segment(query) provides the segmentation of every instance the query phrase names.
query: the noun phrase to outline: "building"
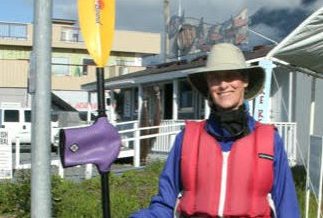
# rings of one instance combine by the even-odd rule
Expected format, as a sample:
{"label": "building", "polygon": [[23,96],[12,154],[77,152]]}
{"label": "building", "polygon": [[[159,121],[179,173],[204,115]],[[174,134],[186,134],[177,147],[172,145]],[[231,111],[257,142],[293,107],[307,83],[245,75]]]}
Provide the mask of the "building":
{"label": "building", "polygon": [[[85,47],[81,34],[76,22],[72,20],[53,20],[52,27],[52,66],[48,66],[52,68],[52,89],[54,94],[58,96],[78,110],[87,110],[89,106],[96,108],[96,97],[91,95],[92,105],[87,104],[89,96],[81,89],[81,85],[91,82],[96,80],[95,75],[95,66]],[[33,84],[32,63],[32,47],[33,35],[38,33],[33,33],[33,25],[29,23],[14,23],[0,22],[0,105],[3,103],[18,103],[23,107],[31,107],[31,99],[27,89],[32,90]],[[105,69],[105,77],[109,78],[133,72],[144,69],[142,59],[147,56],[160,54],[160,34],[156,33],[150,33],[116,30],[111,54]]]}
{"label": "building", "polygon": [[[167,120],[175,121],[186,119],[202,119],[208,116],[209,111],[207,103],[200,94],[191,88],[186,78],[188,74],[193,73],[205,65],[206,56],[202,56],[192,60],[184,60],[161,64],[150,67],[142,71],[107,79],[105,82],[105,87],[110,90],[121,90],[117,100],[117,112],[120,114],[121,120],[142,120],[142,116],[149,120],[151,125],[155,117],[160,113],[161,119],[161,123]],[[258,120],[265,122],[275,123],[278,128],[285,143],[287,152],[291,162],[305,164],[306,160],[307,149],[309,142],[309,127],[311,98],[310,91],[312,86],[310,77],[306,75],[277,64],[266,59],[266,55],[274,47],[260,46],[251,51],[244,52],[249,65],[262,65],[266,70],[266,76],[268,79],[267,93],[249,102],[250,112],[258,117]],[[95,83],[89,83],[81,86],[90,92],[95,90]],[[322,135],[322,122],[315,122],[316,128],[315,134]],[[262,108],[261,117],[259,111],[259,102],[267,102],[266,106]],[[317,96],[315,100],[318,106],[322,105],[322,99]],[[317,90],[322,88],[322,82],[316,82]],[[315,112],[321,121],[322,117],[317,109]],[[159,104],[156,104],[156,96],[160,96]]]}

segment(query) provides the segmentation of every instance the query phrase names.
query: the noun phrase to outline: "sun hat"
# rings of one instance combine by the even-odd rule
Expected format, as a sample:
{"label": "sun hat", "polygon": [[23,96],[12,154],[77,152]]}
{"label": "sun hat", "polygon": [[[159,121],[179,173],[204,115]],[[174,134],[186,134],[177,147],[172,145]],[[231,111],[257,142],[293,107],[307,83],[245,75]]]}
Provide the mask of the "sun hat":
{"label": "sun hat", "polygon": [[249,82],[248,86],[245,90],[244,98],[248,100],[252,99],[257,96],[261,92],[264,85],[265,77],[265,73],[263,68],[259,66],[248,66],[245,60],[245,58],[242,52],[239,48],[232,44],[226,43],[220,43],[212,46],[211,50],[208,56],[206,66],[197,72],[188,75],[188,79],[192,86],[198,90],[203,96],[207,98],[209,92],[206,78],[206,74],[209,72],[215,73],[220,72],[227,72],[231,71],[240,72],[244,74],[248,74]]}

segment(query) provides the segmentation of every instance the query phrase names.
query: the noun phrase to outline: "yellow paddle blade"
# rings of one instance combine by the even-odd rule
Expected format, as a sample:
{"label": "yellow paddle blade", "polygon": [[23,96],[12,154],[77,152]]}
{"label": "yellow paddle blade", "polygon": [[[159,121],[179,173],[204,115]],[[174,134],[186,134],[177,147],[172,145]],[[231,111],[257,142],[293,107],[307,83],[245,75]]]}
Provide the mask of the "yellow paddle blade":
{"label": "yellow paddle blade", "polygon": [[115,0],[78,0],[78,13],[80,26],[83,38],[88,51],[98,67],[104,67],[109,57],[112,45],[114,33],[115,17]]}

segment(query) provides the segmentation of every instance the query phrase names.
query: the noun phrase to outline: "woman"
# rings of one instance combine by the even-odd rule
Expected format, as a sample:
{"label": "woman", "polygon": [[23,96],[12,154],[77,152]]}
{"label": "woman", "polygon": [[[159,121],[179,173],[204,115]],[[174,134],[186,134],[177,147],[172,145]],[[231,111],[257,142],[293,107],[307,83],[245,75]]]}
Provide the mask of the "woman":
{"label": "woman", "polygon": [[283,147],[283,142],[274,127],[256,122],[249,114],[244,104],[244,100],[249,100],[257,96],[263,88],[265,75],[264,70],[259,66],[248,67],[240,49],[231,44],[223,43],[213,46],[208,58],[206,68],[197,73],[189,75],[189,82],[204,96],[208,99],[211,110],[210,116],[206,121],[198,122],[186,122],[185,129],[177,135],[175,142],[160,177],[159,188],[159,193],[153,198],[149,207],[134,214],[130,217],[159,217],[163,218],[172,217],[262,217],[295,218],[299,217],[299,210],[293,181],[286,154]]}

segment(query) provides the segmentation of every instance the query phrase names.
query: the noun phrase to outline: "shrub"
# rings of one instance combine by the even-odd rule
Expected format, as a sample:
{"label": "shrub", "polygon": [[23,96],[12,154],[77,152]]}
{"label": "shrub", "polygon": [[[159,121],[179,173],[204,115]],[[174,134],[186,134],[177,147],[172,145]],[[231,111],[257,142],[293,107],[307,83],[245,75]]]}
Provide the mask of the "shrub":
{"label": "shrub", "polygon": [[30,216],[30,204],[31,206],[30,199],[30,171],[21,171],[17,173],[16,180],[12,182],[8,181],[1,183],[0,188],[0,214],[14,214],[19,217],[26,217]]}
{"label": "shrub", "polygon": [[[126,172],[119,176],[110,173],[109,180],[110,185],[111,213],[114,218],[122,218],[127,217],[133,212],[141,208],[148,206],[151,196],[157,192],[158,178],[160,172],[163,165],[163,162],[155,162],[139,172],[135,170]],[[53,176],[52,179],[52,217],[70,218],[91,217],[96,218],[102,216],[101,187],[101,177],[94,178],[80,182],[76,182],[63,179],[57,176]],[[0,183],[0,215],[19,217],[30,217],[30,172],[26,171],[20,171],[15,182],[7,181]]]}
{"label": "shrub", "polygon": [[[133,170],[126,172],[121,175],[116,175],[110,172],[109,181],[111,213],[113,218],[123,218],[127,217],[132,213],[142,208],[146,208],[149,204],[151,197],[157,193],[159,175],[163,166],[164,162],[154,162],[142,170]],[[52,217],[73,218],[91,217],[96,218],[102,216],[101,195],[101,178],[97,177],[80,182],[76,182],[59,178],[56,176],[52,176]],[[30,173],[25,171],[19,174],[15,182],[4,182],[0,183],[0,215],[19,217],[30,217]],[[304,209],[305,201],[305,170],[301,167],[296,167],[292,169],[300,206]],[[310,217],[315,217],[316,203],[313,197],[311,198],[310,209]]]}

